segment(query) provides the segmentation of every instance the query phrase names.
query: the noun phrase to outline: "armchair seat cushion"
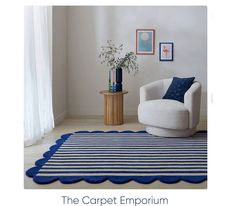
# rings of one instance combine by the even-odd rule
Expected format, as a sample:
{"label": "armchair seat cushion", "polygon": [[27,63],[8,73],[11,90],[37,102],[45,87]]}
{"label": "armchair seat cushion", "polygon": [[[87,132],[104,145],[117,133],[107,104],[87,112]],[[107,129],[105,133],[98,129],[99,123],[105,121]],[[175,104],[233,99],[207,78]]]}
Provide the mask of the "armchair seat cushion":
{"label": "armchair seat cushion", "polygon": [[181,130],[190,128],[189,127],[189,111],[185,108],[184,104],[180,102],[175,100],[163,99],[156,99],[158,100],[153,100],[141,102],[138,107],[138,118],[140,123],[151,126],[156,126],[156,125],[161,128],[172,129]]}

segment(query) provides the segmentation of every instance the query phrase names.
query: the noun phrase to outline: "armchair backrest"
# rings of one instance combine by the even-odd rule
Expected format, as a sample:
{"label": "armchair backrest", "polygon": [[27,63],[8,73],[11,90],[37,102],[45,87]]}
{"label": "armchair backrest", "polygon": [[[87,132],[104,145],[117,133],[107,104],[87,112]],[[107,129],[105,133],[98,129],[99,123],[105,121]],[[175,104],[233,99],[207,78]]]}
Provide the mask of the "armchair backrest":
{"label": "armchair backrest", "polygon": [[155,81],[145,85],[140,88],[140,102],[151,100],[157,99],[161,99],[166,92],[169,87],[171,83],[173,78],[168,78],[170,79],[164,79]]}
{"label": "armchair backrest", "polygon": [[[164,95],[168,89],[170,85],[172,82],[173,78],[169,78],[167,79],[163,79],[152,82],[145,85],[140,88],[140,102],[145,101],[159,99],[161,99]],[[193,85],[197,82],[195,81],[194,81]],[[189,90],[190,92],[190,89]]]}
{"label": "armchair backrest", "polygon": [[167,78],[169,79],[165,79],[161,80],[163,81],[163,96],[165,94],[169,87],[172,82],[173,78]]}

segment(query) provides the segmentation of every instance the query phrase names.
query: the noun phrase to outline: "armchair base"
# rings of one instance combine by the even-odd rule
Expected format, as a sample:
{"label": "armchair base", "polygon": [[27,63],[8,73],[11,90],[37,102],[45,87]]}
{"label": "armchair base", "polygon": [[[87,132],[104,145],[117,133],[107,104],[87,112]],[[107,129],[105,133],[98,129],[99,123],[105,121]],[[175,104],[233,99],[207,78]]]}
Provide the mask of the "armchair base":
{"label": "armchair base", "polygon": [[163,128],[148,126],[146,126],[146,131],[150,134],[155,135],[153,136],[170,137],[188,137],[193,135],[196,131],[196,127],[184,130],[167,129]]}

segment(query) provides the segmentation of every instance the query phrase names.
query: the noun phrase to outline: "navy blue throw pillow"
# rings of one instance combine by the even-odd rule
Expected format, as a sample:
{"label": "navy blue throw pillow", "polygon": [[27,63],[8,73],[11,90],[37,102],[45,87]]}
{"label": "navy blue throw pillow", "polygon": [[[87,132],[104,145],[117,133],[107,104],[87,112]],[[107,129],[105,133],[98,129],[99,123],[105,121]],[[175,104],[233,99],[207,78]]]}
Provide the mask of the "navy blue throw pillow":
{"label": "navy blue throw pillow", "polygon": [[195,78],[196,77],[184,78],[173,77],[172,83],[171,84],[166,92],[166,93],[163,97],[163,99],[170,99],[179,101],[183,103],[184,103],[184,95],[186,92],[191,86],[192,85]]}

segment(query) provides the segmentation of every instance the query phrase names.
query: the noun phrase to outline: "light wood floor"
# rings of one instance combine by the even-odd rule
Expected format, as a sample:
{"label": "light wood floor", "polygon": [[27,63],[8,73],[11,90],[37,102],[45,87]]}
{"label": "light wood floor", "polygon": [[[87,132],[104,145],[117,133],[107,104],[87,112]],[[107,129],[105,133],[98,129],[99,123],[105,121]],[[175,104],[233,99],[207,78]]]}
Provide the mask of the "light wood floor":
{"label": "light wood floor", "polygon": [[[63,134],[73,132],[80,130],[87,130],[91,131],[96,130],[101,130],[105,131],[112,130],[116,130],[120,131],[125,130],[131,130],[136,131],[144,129],[143,125],[138,123],[137,118],[133,117],[127,117],[124,124],[119,126],[107,126],[103,124],[103,119],[99,118],[92,118],[94,119],[84,118],[80,119],[74,118],[69,118],[62,121],[53,131],[48,134],[41,140],[36,144],[32,146],[24,148],[24,165],[25,171],[33,166],[36,160],[41,159],[44,152],[48,151],[49,147],[54,144],[57,139]],[[24,187],[27,189],[203,189],[207,188],[207,181],[199,184],[193,184],[181,182],[174,184],[166,184],[156,181],[153,183],[145,185],[132,182],[134,181],[124,184],[114,184],[108,181],[98,184],[90,184],[83,181],[78,183],[70,184],[62,184],[57,181],[53,183],[45,185],[41,185],[37,184],[30,178],[24,175]],[[205,121],[199,124],[198,130],[206,130],[207,126]]]}

